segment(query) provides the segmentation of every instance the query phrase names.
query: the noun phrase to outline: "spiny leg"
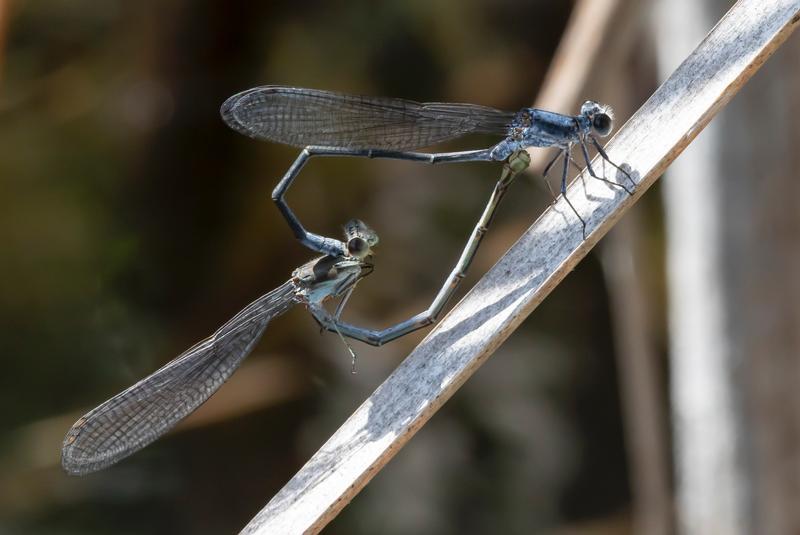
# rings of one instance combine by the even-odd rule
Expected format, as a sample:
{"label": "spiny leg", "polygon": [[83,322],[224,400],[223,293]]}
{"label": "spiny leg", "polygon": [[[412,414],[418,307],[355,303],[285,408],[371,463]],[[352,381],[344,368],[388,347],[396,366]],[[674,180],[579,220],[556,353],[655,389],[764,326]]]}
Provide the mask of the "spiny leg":
{"label": "spiny leg", "polygon": [[582,227],[582,234],[584,241],[586,238],[586,224],[584,220],[570,201],[567,195],[567,179],[571,156],[570,157],[571,148],[568,146],[563,152],[563,162],[561,182],[561,193],[564,199],[580,222]]}
{"label": "spiny leg", "polygon": [[351,357],[351,373],[356,374],[356,361],[357,357],[352,347],[339,328],[339,317],[344,304],[347,300],[352,292],[353,288],[350,288],[344,298],[337,307],[336,311],[333,316],[321,305],[314,303],[307,303],[308,309],[319,326],[321,335],[326,330],[336,333],[343,344],[346,348]]}
{"label": "spiny leg", "polygon": [[552,189],[550,183],[547,179],[547,176],[553,166],[557,161],[562,154],[563,153],[563,149],[558,152],[555,155],[544,168],[542,175],[545,180],[544,180],[551,197],[553,203],[557,202],[557,197]]}
{"label": "spiny leg", "polygon": [[[359,281],[356,281],[346,292],[342,298],[337,305],[334,312],[333,317],[338,320],[340,317],[355,288]],[[327,328],[322,324],[320,322],[320,333],[324,332]],[[345,343],[349,349],[351,349],[349,345]]]}
{"label": "spiny leg", "polygon": [[[562,148],[548,164],[545,168],[543,174],[545,179],[555,162],[563,155],[564,151]],[[579,173],[583,171],[583,169],[574,159],[570,154],[569,159],[570,163],[575,169]],[[550,185],[549,181],[545,180],[545,182],[552,197],[554,204],[557,200],[557,197],[554,193]]]}
{"label": "spiny leg", "polygon": [[295,236],[303,245],[314,251],[327,255],[337,256],[343,254],[342,241],[326,237],[307,231],[288,205],[285,199],[286,193],[309,159],[318,156],[343,156],[394,159],[422,162],[432,164],[477,161],[493,161],[491,157],[491,149],[486,149],[458,152],[436,153],[428,153],[359,149],[351,149],[335,147],[320,147],[310,146],[303,149],[272,192],[272,198]]}
{"label": "spiny leg", "polygon": [[[598,176],[595,172],[591,164],[591,160],[587,149],[584,141],[580,141],[580,145],[587,167],[587,169],[591,177],[606,183],[613,187],[621,188],[626,191],[630,196],[632,193],[624,184],[620,184],[616,182],[603,177]],[[606,161],[608,161],[606,157]]]}
{"label": "spiny leg", "polygon": [[464,277],[476,253],[482,239],[493,220],[499,203],[516,176],[529,166],[530,156],[524,151],[518,151],[510,156],[492,193],[486,206],[456,264],[428,309],[402,322],[381,330],[374,330],[360,327],[338,321],[338,318],[318,317],[312,308],[312,314],[328,329],[372,345],[379,346],[434,323]]}
{"label": "spiny leg", "polygon": [[356,374],[356,362],[357,356],[351,346],[344,337],[336,325],[340,321],[341,315],[354,290],[358,283],[358,280],[346,292],[338,304],[333,315],[333,325],[335,328],[338,335],[347,348],[351,356],[351,374]]}
{"label": "spiny leg", "polygon": [[[630,182],[633,187],[636,188],[636,183],[628,172],[624,169],[613,162],[608,156],[606,152],[600,143],[592,136],[588,136],[593,145],[604,160],[621,172],[625,175]],[[632,193],[626,189],[630,195]]]}

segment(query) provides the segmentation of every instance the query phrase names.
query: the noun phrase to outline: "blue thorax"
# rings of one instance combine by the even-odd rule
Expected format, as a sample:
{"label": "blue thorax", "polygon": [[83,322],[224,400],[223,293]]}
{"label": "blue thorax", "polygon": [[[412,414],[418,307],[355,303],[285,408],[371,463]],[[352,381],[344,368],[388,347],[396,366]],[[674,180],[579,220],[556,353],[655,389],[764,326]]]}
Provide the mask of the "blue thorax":
{"label": "blue thorax", "polygon": [[564,149],[574,143],[578,143],[582,137],[590,132],[591,126],[589,118],[583,115],[571,116],[534,108],[526,108],[517,113],[509,128],[509,135],[492,149],[491,155],[494,160],[500,161],[504,160],[514,152],[518,150],[530,147],[556,147]]}

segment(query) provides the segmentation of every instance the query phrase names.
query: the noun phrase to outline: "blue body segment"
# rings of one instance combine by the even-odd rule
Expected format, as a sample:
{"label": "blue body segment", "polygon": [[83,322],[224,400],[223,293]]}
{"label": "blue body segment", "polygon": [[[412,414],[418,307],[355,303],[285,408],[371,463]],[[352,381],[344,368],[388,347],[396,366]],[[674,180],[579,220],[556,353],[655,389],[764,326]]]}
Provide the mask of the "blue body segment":
{"label": "blue body segment", "polygon": [[525,147],[553,147],[566,148],[569,144],[578,142],[581,134],[585,135],[589,133],[588,128],[581,125],[578,118],[538,109],[530,109],[531,125],[523,130],[522,141]]}
{"label": "blue body segment", "polygon": [[532,147],[542,148],[555,147],[563,150],[576,143],[591,133],[591,123],[582,116],[571,116],[534,108],[526,108],[517,113],[508,130],[507,137],[491,149],[491,158],[496,161],[503,161],[516,151]]}

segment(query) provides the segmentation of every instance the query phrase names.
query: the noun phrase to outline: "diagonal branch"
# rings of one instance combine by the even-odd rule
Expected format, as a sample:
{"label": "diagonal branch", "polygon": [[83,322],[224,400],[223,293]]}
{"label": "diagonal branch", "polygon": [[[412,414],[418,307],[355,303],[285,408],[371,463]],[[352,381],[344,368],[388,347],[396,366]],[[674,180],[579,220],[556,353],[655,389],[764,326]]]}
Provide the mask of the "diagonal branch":
{"label": "diagonal branch", "polygon": [[[636,113],[606,147],[611,159],[629,166],[637,184],[634,196],[583,175],[571,185],[568,196],[587,222],[588,239],[582,241],[579,223],[562,199],[544,213],[522,237],[372,395],[356,411],[328,441],[244,529],[244,533],[315,533],[326,525],[458,389],[576,265],[621,216],[646,191],[716,113],[720,110],[797,26],[800,19],[800,0],[740,0],[675,72]],[[597,161],[593,165],[621,181],[612,168]]]}

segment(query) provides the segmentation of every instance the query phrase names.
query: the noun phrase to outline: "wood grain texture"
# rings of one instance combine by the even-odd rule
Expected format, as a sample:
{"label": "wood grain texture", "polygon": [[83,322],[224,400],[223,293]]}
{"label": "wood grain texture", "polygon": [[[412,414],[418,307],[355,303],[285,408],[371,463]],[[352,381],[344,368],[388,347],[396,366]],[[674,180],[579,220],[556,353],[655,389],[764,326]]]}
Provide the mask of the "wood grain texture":
{"label": "wood grain texture", "polygon": [[390,376],[243,530],[246,534],[315,533],[322,529],[369,481],[559,283],[635,201],[655,182],[662,172],[787,37],[800,21],[800,0],[740,0],[688,58],[623,127],[606,148],[612,159],[630,166],[638,186],[633,197],[589,177],[575,180],[568,195],[587,222],[588,239],[582,241],[579,223],[563,200],[550,207]]}

